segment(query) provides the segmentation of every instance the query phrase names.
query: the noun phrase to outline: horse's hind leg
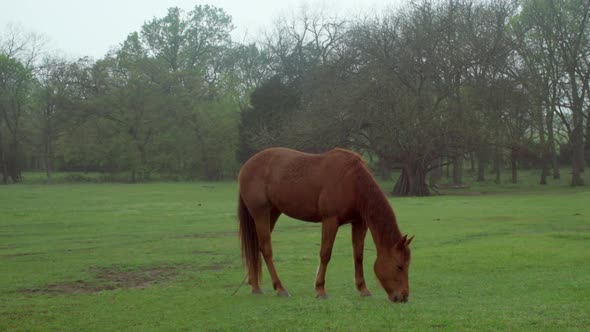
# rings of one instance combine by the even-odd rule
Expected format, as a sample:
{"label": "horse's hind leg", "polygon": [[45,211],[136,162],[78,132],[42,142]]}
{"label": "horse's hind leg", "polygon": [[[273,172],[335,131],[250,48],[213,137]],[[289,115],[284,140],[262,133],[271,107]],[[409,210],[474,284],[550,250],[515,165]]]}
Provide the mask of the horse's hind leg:
{"label": "horse's hind leg", "polygon": [[272,208],[270,214],[270,232],[272,233],[274,229],[276,223],[281,213],[278,209],[274,208]]}
{"label": "horse's hind leg", "polygon": [[254,216],[260,249],[270,274],[274,288],[279,296],[289,296],[289,294],[282,284],[279,278],[275,268],[272,255],[271,234],[272,229],[277,220],[280,212],[267,208],[260,211]]}
{"label": "horse's hind leg", "polygon": [[362,296],[371,296],[371,293],[368,289],[365,282],[363,270],[363,258],[364,242],[367,231],[367,225],[362,221],[357,221],[352,223],[352,235],[353,251],[355,270],[355,280],[356,286]]}
{"label": "horse's hind leg", "polygon": [[317,275],[316,280],[315,286],[316,292],[317,297],[323,299],[327,298],[327,294],[325,290],[325,276],[328,264],[330,260],[333,246],[338,228],[339,228],[339,221],[335,218],[331,218],[323,220],[322,225],[322,234],[320,256],[320,264]]}

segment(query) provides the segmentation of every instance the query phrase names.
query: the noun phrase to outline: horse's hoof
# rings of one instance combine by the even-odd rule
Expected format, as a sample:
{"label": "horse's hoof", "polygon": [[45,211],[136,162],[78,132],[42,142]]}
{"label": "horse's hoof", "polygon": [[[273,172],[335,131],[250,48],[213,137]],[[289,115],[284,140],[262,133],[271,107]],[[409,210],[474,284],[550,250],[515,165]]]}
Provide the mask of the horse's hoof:
{"label": "horse's hoof", "polygon": [[367,290],[365,291],[361,291],[360,294],[361,297],[371,297],[372,295],[373,294],[369,291]]}
{"label": "horse's hoof", "polygon": [[290,295],[288,291],[284,290],[285,291],[281,291],[276,294],[280,297],[290,297]]}
{"label": "horse's hoof", "polygon": [[324,295],[317,295],[316,297],[317,299],[326,300],[329,298],[327,294],[322,294]]}
{"label": "horse's hoof", "polygon": [[265,293],[261,290],[263,289],[255,289],[257,290],[252,290],[252,294],[257,295],[261,295]]}

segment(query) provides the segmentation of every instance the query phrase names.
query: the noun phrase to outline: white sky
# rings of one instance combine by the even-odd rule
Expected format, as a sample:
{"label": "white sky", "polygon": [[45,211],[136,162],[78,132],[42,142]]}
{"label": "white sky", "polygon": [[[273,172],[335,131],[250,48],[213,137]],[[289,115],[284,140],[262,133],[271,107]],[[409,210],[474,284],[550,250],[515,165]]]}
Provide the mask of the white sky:
{"label": "white sky", "polygon": [[0,36],[9,23],[19,25],[25,30],[41,34],[49,40],[48,47],[70,57],[90,56],[96,58],[102,57],[109,49],[118,45],[133,31],[138,31],[144,22],[155,17],[163,17],[167,12],[167,8],[176,6],[188,11],[198,4],[209,4],[223,9],[231,16],[236,29],[233,34],[234,41],[242,41],[246,35],[248,40],[254,40],[281,15],[288,15],[305,4],[310,7],[325,6],[330,14],[335,13],[345,17],[353,17],[358,14],[380,11],[390,6],[407,2],[405,0],[311,0],[220,0],[91,0],[0,0]]}

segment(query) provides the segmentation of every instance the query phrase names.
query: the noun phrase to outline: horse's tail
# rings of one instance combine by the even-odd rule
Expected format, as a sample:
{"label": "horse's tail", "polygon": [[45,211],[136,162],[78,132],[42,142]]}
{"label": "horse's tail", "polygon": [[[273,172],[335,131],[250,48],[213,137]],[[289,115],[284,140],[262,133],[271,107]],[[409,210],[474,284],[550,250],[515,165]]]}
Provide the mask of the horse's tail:
{"label": "horse's tail", "polygon": [[261,273],[261,262],[258,238],[255,226],[255,223],[240,194],[239,198],[238,209],[239,229],[242,257],[250,278],[256,276],[260,281]]}

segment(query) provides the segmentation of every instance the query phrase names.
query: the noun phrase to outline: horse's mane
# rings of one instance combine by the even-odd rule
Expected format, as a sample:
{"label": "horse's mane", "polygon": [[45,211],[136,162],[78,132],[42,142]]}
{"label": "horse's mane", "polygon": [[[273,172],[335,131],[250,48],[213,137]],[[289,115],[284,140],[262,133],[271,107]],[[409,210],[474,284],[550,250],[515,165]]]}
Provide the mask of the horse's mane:
{"label": "horse's mane", "polygon": [[378,234],[379,238],[379,244],[387,248],[391,248],[402,236],[397,223],[395,215],[384,193],[374,179],[364,162],[359,158],[355,168],[356,188],[357,195],[358,209],[360,216],[364,221],[374,234]]}

